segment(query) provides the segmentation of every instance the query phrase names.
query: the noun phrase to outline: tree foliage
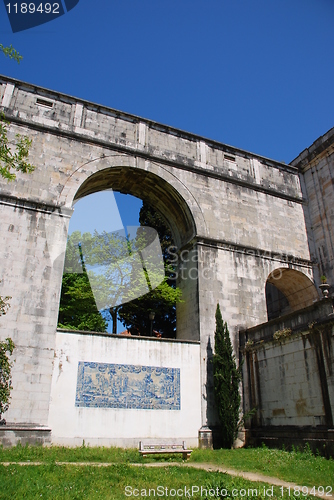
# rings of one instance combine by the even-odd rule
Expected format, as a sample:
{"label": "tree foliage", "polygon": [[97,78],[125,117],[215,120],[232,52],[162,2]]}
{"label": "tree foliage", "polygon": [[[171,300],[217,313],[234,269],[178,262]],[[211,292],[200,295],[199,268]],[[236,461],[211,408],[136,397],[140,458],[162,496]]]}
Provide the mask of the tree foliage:
{"label": "tree foliage", "polygon": [[[113,320],[113,333],[116,333],[117,316],[133,334],[148,335],[150,331],[149,311],[155,311],[154,330],[158,330],[164,337],[174,337],[176,324],[175,304],[181,300],[181,292],[175,285],[172,274],[172,270],[167,260],[168,248],[172,241],[165,224],[160,216],[154,212],[152,208],[144,205],[141,214],[143,225],[132,229],[132,234],[127,234],[123,231],[95,233],[95,234],[75,232],[68,238],[61,295],[58,326],[62,327],[88,330],[105,331],[106,325],[105,320]],[[93,315],[95,320],[89,320]]]}
{"label": "tree foliage", "polygon": [[[10,399],[10,392],[12,388],[11,381],[11,371],[12,363],[9,359],[9,355],[12,355],[15,346],[12,339],[8,338],[4,341],[0,341],[0,420],[2,414],[8,410]],[[1,423],[5,423],[3,419]]]}
{"label": "tree foliage", "polygon": [[[29,149],[32,141],[26,136],[16,134],[16,144],[11,144],[8,139],[8,132],[7,128],[8,124],[3,113],[0,113],[0,176],[10,181],[16,178],[15,171],[20,171],[24,173],[31,173],[35,168],[27,161],[29,153]],[[5,56],[15,60],[19,64],[23,57],[10,45],[9,48],[0,43],[0,50]]]}
{"label": "tree foliage", "polygon": [[171,287],[168,283],[166,276],[164,281],[155,289],[141,297],[122,305],[119,309],[119,317],[123,323],[132,334],[137,335],[148,336],[150,331],[150,327],[149,312],[155,312],[153,329],[159,333],[164,338],[175,338],[176,326],[176,318],[175,307],[176,303],[181,301],[181,293],[180,289]]}
{"label": "tree foliage", "polygon": [[[104,332],[108,326],[97,307],[89,280],[81,249],[82,240],[86,238],[78,230],[68,237],[63,278],[62,279],[62,284],[58,322],[58,327],[77,330]],[[91,236],[88,232],[85,236]]]}
{"label": "tree foliage", "polygon": [[[83,285],[83,272],[85,276],[85,281],[89,287],[89,293],[87,297],[91,302],[94,309],[102,312],[104,318],[113,318],[114,333],[116,333],[117,311],[120,305],[144,294],[161,282],[164,277],[160,246],[156,231],[150,230],[138,227],[132,235],[126,235],[124,231],[93,233],[95,234],[75,232],[69,237],[67,246],[63,284],[63,289],[67,291],[61,296],[60,310],[63,314],[66,295],[70,296],[66,302],[71,302],[71,310],[76,309],[76,302],[79,298],[79,287]],[[71,278],[71,288],[66,287],[69,278]],[[69,327],[73,321],[70,316],[67,322]],[[91,308],[85,307],[89,314],[93,312]]]}
{"label": "tree foliage", "polygon": [[[4,341],[0,341],[0,422],[5,424],[5,420],[1,420],[1,415],[7,410],[9,406],[10,396],[10,392],[12,388],[11,383],[11,368],[12,364],[9,359],[9,355],[12,355],[15,346],[12,339],[8,338]],[[9,301],[11,297],[7,296],[3,297],[0,296],[0,316],[5,315],[8,310],[10,306]]]}
{"label": "tree foliage", "polygon": [[9,59],[14,59],[17,63],[21,63],[20,62],[23,58],[11,45],[8,47],[2,46],[4,45],[0,43],[0,50],[5,56],[11,58]]}
{"label": "tree foliage", "polygon": [[13,144],[10,144],[8,137],[8,132],[7,127],[9,122],[5,118],[3,112],[0,116],[0,176],[10,181],[16,178],[15,171],[20,171],[24,173],[31,173],[35,168],[27,161],[30,147],[32,142],[27,136],[23,136],[19,134],[16,134],[16,140],[15,149],[13,150]]}
{"label": "tree foliage", "polygon": [[149,312],[155,312],[154,329],[166,338],[175,338],[176,334],[176,304],[182,301],[182,294],[180,289],[176,287],[175,276],[175,269],[169,262],[170,255],[169,250],[174,244],[171,231],[170,230],[161,214],[152,207],[148,203],[144,202],[140,212],[139,221],[141,225],[153,228],[158,232],[164,264],[165,277],[161,284],[146,294],[132,301],[122,305],[119,309],[118,313],[120,318],[123,323],[133,334],[148,335],[150,331],[150,327]]}
{"label": "tree foliage", "polygon": [[236,361],[234,356],[227,323],[223,321],[219,305],[217,303],[216,316],[215,347],[213,359],[214,392],[221,426],[223,446],[230,449],[237,435],[239,426],[239,414],[241,398],[240,399],[239,387],[241,380],[241,374],[236,365]]}
{"label": "tree foliage", "polygon": [[0,316],[5,315],[7,311],[10,306],[9,301],[12,298],[8,296],[4,297],[1,297],[0,295]]}

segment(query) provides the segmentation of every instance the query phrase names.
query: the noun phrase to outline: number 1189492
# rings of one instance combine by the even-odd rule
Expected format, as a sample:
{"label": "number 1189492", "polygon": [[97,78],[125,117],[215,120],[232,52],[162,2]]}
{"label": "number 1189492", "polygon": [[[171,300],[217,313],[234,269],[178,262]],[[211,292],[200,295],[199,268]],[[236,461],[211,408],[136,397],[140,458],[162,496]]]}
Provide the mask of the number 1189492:
{"label": "number 1189492", "polygon": [[42,13],[49,14],[61,14],[59,7],[59,3],[30,2],[31,3],[9,3],[5,5],[8,11],[8,14],[44,14]]}
{"label": "number 1189492", "polygon": [[282,498],[285,496],[297,498],[296,497],[316,496],[320,496],[329,498],[333,498],[332,492],[333,488],[329,486],[308,487],[304,486],[285,487],[281,486],[280,489]]}

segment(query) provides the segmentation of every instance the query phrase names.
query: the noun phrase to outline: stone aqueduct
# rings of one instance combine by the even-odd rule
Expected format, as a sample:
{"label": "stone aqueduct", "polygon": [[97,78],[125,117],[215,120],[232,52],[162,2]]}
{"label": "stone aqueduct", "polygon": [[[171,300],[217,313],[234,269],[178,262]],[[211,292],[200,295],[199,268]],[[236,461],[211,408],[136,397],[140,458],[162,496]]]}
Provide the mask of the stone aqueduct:
{"label": "stone aqueduct", "polygon": [[[176,345],[197,347],[200,376],[197,425],[198,430],[214,424],[214,407],[208,375],[208,356],[213,346],[214,314],[218,301],[233,338],[234,348],[238,350],[238,331],[267,321],[266,284],[268,279],[288,297],[291,312],[306,307],[319,299],[318,286],[321,273],[333,280],[333,183],[318,185],[325,179],[311,167],[322,155],[330,173],[328,157],[333,161],[333,131],[289,165],[128,114],[5,77],[0,77],[0,108],[10,123],[9,136],[13,142],[16,133],[28,135],[32,140],[29,161],[37,167],[31,175],[20,175],[11,183],[1,180],[0,219],[2,257],[0,263],[0,294],[12,296],[10,311],[1,320],[1,337],[11,336],[16,344],[12,400],[7,418],[10,422],[50,426],[50,411],[57,355],[57,318],[68,226],[75,201],[89,194],[109,188],[147,200],[163,214],[171,229],[182,260],[184,275],[179,284],[183,291],[184,301],[177,308],[177,339],[171,347],[171,360]],[[63,369],[59,361],[58,378]],[[157,437],[158,430],[153,432],[149,437]],[[316,193],[321,189],[321,202]],[[194,443],[194,431],[189,438]],[[107,440],[91,442],[120,442]]]}

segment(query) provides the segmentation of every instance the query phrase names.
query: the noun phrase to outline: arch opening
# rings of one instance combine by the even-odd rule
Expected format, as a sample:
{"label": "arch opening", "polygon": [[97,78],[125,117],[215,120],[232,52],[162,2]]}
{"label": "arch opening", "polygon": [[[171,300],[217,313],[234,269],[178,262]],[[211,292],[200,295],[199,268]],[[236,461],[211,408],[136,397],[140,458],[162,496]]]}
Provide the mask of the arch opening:
{"label": "arch opening", "polygon": [[[180,248],[191,240],[195,232],[195,225],[189,209],[186,203],[180,196],[174,188],[156,175],[131,168],[119,167],[112,167],[104,170],[92,175],[85,180],[78,190],[74,198],[74,203],[90,195],[98,193],[102,191],[111,191],[134,196],[151,205],[162,218],[171,231],[173,240],[173,247]],[[181,319],[187,306],[182,303],[182,313],[177,315],[177,328],[176,332],[178,332],[180,323],[185,322]],[[163,337],[173,337],[170,333],[166,335],[162,334]],[[182,284],[178,283],[178,287],[182,289]],[[182,338],[186,338],[183,333]],[[191,334],[193,339],[193,330]]]}
{"label": "arch opening", "polygon": [[265,292],[267,309],[268,321],[288,313],[300,310],[311,305],[319,299],[318,293],[314,284],[304,273],[290,268],[278,268],[271,272],[266,282]]}
{"label": "arch opening", "polygon": [[171,230],[175,244],[178,248],[182,248],[195,236],[196,232],[195,222],[186,202],[180,195],[173,186],[155,174],[137,168],[129,167],[111,167],[96,172],[85,180],[77,191],[73,201],[75,201],[90,194],[109,189],[125,194],[129,194],[149,203],[152,206],[162,215]]}

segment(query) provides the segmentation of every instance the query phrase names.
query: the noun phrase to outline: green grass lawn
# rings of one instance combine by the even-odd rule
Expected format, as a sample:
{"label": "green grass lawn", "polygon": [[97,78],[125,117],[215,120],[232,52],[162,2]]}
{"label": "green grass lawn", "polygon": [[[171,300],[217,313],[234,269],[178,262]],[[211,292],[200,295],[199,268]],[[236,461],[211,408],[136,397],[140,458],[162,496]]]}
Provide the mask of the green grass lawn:
{"label": "green grass lawn", "polygon": [[[175,461],[175,456],[169,456],[143,459],[135,449],[104,448],[24,447],[19,446],[8,449],[0,448],[0,462],[36,461],[44,463],[38,466],[0,465],[0,500],[25,499],[92,499],[159,498],[188,498],[208,500],[210,498],[231,498],[286,499],[293,498],[293,490],[287,491],[276,487],[268,491],[269,485],[252,482],[220,473],[168,465],[168,461]],[[287,480],[309,488],[299,493],[299,498],[315,498],[309,495],[311,486],[333,486],[334,470],[334,461],[315,456],[308,452],[289,452],[264,448],[224,450],[194,450],[189,463],[205,462],[245,471],[253,471]],[[109,467],[101,467],[70,465],[56,465],[56,462],[99,462],[110,463]],[[166,467],[141,467],[142,463],[152,462],[166,460]],[[223,493],[217,496],[217,489]],[[139,466],[130,466],[135,462]],[[183,460],[179,458],[180,465]]]}
{"label": "green grass lawn", "polygon": [[[247,481],[240,478],[233,478],[225,474],[214,472],[209,472],[188,468],[182,468],[174,466],[158,468],[137,467],[119,464],[102,467],[83,466],[79,467],[74,465],[60,466],[53,464],[39,466],[0,466],[0,500],[35,500],[39,499],[56,500],[74,499],[105,500],[110,499],[115,500],[129,498],[147,497],[152,498],[191,498],[195,499],[224,498],[252,498],[262,499],[269,498],[268,489],[272,499],[282,499],[281,489],[277,487],[272,489],[269,485]],[[223,494],[217,497],[217,489]]]}
{"label": "green grass lawn", "polygon": [[327,460],[323,457],[313,455],[309,450],[289,452],[276,449],[264,448],[246,448],[231,450],[222,449],[218,450],[195,450],[191,456],[191,461],[211,463],[242,471],[257,472],[269,476],[275,477],[301,485],[310,486],[330,486],[334,489],[334,459]]}

